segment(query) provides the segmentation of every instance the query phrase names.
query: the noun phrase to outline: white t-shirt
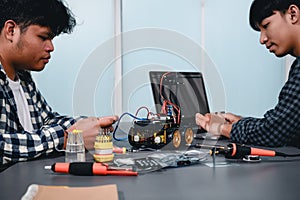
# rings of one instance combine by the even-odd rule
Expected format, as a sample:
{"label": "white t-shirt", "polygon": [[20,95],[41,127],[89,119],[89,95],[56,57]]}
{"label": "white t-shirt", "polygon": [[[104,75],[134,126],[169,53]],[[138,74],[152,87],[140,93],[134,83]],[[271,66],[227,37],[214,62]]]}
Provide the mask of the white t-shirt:
{"label": "white t-shirt", "polygon": [[19,78],[17,81],[13,81],[8,78],[9,85],[13,92],[17,108],[17,113],[20,120],[20,122],[25,130],[29,132],[33,130],[33,126],[31,120],[28,104],[23,90],[21,86]]}

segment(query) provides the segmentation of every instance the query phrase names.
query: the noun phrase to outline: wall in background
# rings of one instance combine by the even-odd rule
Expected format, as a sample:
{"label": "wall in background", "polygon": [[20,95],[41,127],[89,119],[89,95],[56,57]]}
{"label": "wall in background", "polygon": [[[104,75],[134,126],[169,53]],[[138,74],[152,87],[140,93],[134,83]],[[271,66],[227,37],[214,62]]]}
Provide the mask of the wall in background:
{"label": "wall in background", "polygon": [[[52,108],[62,114],[77,115],[78,113],[74,112],[74,107],[73,103],[75,87],[78,75],[83,65],[91,53],[99,46],[104,43],[112,37],[114,32],[113,29],[114,18],[113,7],[113,1],[101,0],[77,1],[79,0],[65,0],[75,15],[77,20],[78,24],[72,34],[63,34],[54,39],[55,50],[52,54],[50,62],[46,67],[44,71],[38,73],[32,72],[42,93],[45,97]],[[95,113],[82,112],[81,115],[94,115]],[[113,50],[107,49],[107,54],[111,54]],[[82,108],[85,107],[86,102],[82,102]],[[112,112],[108,110],[104,113],[108,114]],[[102,111],[108,106],[103,106]],[[102,57],[106,55],[98,55]],[[90,77],[86,77],[87,81]],[[95,86],[91,86],[92,89]],[[91,99],[94,98],[92,95]],[[80,84],[85,84],[84,82]]]}
{"label": "wall in background", "polygon": [[[221,100],[225,106],[219,106],[214,102],[221,99],[210,98],[212,112],[221,109],[243,115],[262,116],[265,111],[275,105],[279,91],[285,79],[284,60],[269,54],[265,48],[259,44],[259,33],[252,31],[248,23],[248,12],[251,1],[230,0],[226,1],[212,0],[201,1],[197,0],[123,0],[122,4],[124,53],[123,58],[123,99],[119,101],[123,104],[123,111],[134,113],[141,105],[154,109],[147,71],[167,69],[181,71],[191,71],[200,70],[209,76],[205,76],[209,93],[215,92],[214,84],[221,85],[224,91],[217,92],[226,94]],[[43,72],[33,74],[41,91],[53,109],[63,114],[74,115],[78,114],[91,115],[108,115],[115,114],[112,103],[114,96],[114,64],[113,53],[114,15],[113,11],[114,1],[94,0],[84,1],[66,0],[77,17],[79,24],[71,35],[64,35],[54,39],[55,49],[51,61]],[[75,94],[78,84],[88,84],[85,88],[92,90],[91,101],[86,100]],[[214,68],[218,74],[217,78],[209,75],[210,68]],[[95,77],[91,78],[90,71],[97,68]],[[84,73],[88,74],[78,79],[80,73]],[[95,109],[92,111],[84,108],[91,106]],[[152,46],[148,46],[148,41],[156,43]],[[207,62],[202,62],[203,54]],[[200,64],[195,64],[194,59]],[[159,33],[158,36],[151,33]],[[81,97],[85,97],[84,91]]]}

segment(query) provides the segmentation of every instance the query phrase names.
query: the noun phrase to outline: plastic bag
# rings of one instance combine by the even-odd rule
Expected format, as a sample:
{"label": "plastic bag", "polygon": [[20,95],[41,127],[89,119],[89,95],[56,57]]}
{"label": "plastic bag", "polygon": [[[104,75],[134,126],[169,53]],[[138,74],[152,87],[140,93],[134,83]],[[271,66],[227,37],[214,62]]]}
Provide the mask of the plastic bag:
{"label": "plastic bag", "polygon": [[132,167],[136,171],[140,173],[146,173],[155,171],[159,170],[163,168],[174,167],[181,167],[200,163],[206,160],[209,154],[201,151],[195,150],[179,152],[170,152],[148,153],[140,153],[137,155],[131,154],[130,157],[124,158],[115,158],[113,162],[115,166],[122,167]]}

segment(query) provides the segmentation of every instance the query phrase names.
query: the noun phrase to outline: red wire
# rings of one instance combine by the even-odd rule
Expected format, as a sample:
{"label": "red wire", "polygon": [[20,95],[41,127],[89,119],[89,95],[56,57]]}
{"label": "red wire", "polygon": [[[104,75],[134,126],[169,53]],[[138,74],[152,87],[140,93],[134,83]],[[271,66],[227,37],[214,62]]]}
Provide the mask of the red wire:
{"label": "red wire", "polygon": [[146,109],[147,111],[147,118],[148,118],[150,113],[149,109],[145,106],[142,106],[139,108],[138,109],[136,112],[135,116],[138,116],[138,112],[142,109]]}
{"label": "red wire", "polygon": [[163,106],[162,104],[161,112],[165,114],[167,113],[167,105],[172,105],[175,110],[177,111],[177,115],[175,119],[177,124],[180,124],[180,110],[179,106],[175,104],[168,100],[166,100],[162,94],[162,87],[163,83],[162,85],[163,79],[164,77],[171,73],[172,72],[168,72],[164,73],[161,77],[160,82],[160,95],[163,101]]}

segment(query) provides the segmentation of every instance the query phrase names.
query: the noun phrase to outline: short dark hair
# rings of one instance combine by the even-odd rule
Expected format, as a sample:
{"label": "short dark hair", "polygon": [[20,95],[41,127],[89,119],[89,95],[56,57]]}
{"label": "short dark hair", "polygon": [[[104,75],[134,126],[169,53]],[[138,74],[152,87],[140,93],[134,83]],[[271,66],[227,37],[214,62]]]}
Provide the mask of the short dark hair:
{"label": "short dark hair", "polygon": [[50,28],[54,35],[56,36],[62,33],[71,33],[76,24],[76,21],[72,13],[68,7],[64,4],[63,0],[0,0],[0,30],[2,30],[4,23],[8,20],[12,20],[16,22],[21,27],[22,32],[30,25],[38,25]]}
{"label": "short dark hair", "polygon": [[288,9],[290,5],[294,4],[300,8],[300,1],[298,0],[254,0],[251,5],[249,15],[249,21],[250,25],[254,30],[259,31],[259,27],[258,26],[265,18],[269,17],[274,14],[274,11],[279,11],[283,13]]}

